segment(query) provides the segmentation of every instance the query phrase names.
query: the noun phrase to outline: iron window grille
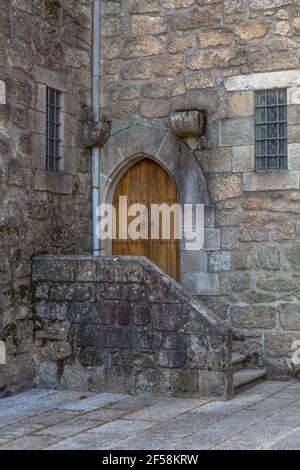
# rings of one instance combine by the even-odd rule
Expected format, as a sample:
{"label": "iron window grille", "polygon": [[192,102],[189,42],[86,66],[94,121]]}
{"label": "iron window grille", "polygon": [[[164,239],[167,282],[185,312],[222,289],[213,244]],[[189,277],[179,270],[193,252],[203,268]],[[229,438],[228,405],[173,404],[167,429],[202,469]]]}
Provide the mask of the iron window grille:
{"label": "iron window grille", "polygon": [[61,129],[60,114],[61,107],[60,106],[61,96],[60,92],[51,88],[47,88],[47,101],[46,112],[47,116],[46,129],[46,167],[48,171],[59,172],[60,168],[60,146],[61,142],[60,129]]}
{"label": "iron window grille", "polygon": [[279,89],[277,90],[269,90],[256,92],[255,101],[256,123],[255,135],[256,145],[256,171],[275,171],[287,169],[287,150],[288,146],[287,131],[287,89]]}

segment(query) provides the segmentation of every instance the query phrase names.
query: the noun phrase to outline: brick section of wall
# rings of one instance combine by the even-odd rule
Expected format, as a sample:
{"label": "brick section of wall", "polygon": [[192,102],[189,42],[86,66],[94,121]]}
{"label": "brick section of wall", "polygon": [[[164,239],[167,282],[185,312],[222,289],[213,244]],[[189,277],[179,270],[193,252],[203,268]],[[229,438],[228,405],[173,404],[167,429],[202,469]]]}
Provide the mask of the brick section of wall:
{"label": "brick section of wall", "polygon": [[37,345],[36,364],[36,386],[129,393],[145,392],[159,394],[193,396],[216,396],[227,398],[232,396],[231,346],[232,339],[230,330],[202,304],[189,297],[181,286],[171,279],[145,258],[105,257],[101,258],[81,257],[38,257],[33,260],[35,335]]}
{"label": "brick section of wall", "polygon": [[[0,395],[17,391],[21,388],[33,386],[34,372],[32,360],[33,350],[33,320],[30,305],[30,274],[31,256],[37,253],[82,253],[90,250],[90,188],[89,153],[84,149],[80,116],[81,104],[89,104],[90,92],[91,1],[63,0],[59,1],[28,0],[0,2],[0,339],[6,344],[7,364],[0,366]],[[62,172],[58,174],[46,173],[46,159],[45,126],[46,86],[54,87],[63,92],[63,113]]]}

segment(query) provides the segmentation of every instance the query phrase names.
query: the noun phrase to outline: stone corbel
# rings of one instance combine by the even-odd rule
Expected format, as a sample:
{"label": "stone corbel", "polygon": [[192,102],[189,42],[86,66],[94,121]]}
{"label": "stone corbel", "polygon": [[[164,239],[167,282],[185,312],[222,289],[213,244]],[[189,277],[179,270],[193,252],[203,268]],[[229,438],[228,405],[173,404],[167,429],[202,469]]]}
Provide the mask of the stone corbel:
{"label": "stone corbel", "polygon": [[90,148],[95,147],[103,147],[109,139],[111,132],[111,122],[105,118],[98,123],[95,122],[92,116],[88,107],[83,105],[82,112],[82,120],[84,124],[84,138],[86,147]]}
{"label": "stone corbel", "polygon": [[204,110],[184,110],[173,112],[170,116],[170,122],[171,128],[175,135],[180,138],[184,139],[193,150],[198,146],[200,140],[205,137],[206,133],[207,123],[207,112]]}

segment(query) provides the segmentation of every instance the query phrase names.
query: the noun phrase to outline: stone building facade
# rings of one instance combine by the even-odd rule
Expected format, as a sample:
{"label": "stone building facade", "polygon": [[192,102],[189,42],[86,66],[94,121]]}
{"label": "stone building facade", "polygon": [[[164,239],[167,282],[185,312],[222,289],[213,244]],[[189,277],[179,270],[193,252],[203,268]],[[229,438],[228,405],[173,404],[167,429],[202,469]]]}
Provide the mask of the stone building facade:
{"label": "stone building facade", "polygon": [[[115,124],[115,132],[119,134],[120,129],[137,123],[147,126],[164,124],[168,129],[170,113],[177,110],[206,109],[208,116],[207,135],[198,144],[194,152],[203,170],[209,191],[209,206],[206,210],[206,252],[187,260],[190,272],[186,284],[193,285],[193,292],[203,298],[222,319],[228,321],[235,331],[235,351],[247,354],[251,367],[266,366],[269,377],[283,379],[299,376],[291,361],[293,342],[300,339],[299,282],[299,222],[300,200],[299,184],[300,156],[299,44],[300,40],[300,2],[295,0],[163,0],[134,1],[124,2],[108,2],[111,11],[105,20],[104,29],[106,38],[104,51],[105,71],[103,107]],[[287,89],[288,111],[288,164],[287,171],[257,172],[255,162],[255,93],[260,90],[279,89]]]}
{"label": "stone building facade", "polygon": [[[300,300],[299,296],[300,250],[300,85],[299,45],[300,40],[300,0],[102,0],[101,88],[101,110],[112,123],[112,136],[102,150],[101,184],[103,200],[110,201],[115,182],[141,156],[153,158],[168,170],[181,194],[206,204],[205,249],[191,255],[181,250],[181,283],[233,329],[235,351],[246,355],[249,367],[266,367],[269,378],[284,379],[299,378],[299,372],[291,360],[295,341],[300,340]],[[13,0],[9,3],[1,1],[0,61],[1,249],[1,310],[0,339],[5,342],[8,360],[5,369],[0,364],[0,389],[5,393],[34,383],[40,363],[55,364],[60,371],[62,362],[72,362],[70,349],[65,343],[65,353],[53,355],[46,338],[36,341],[35,310],[32,306],[31,257],[37,254],[80,254],[90,251],[90,158],[83,141],[82,105],[90,106],[92,1]],[[255,110],[257,91],[285,90],[287,98],[287,168],[276,171],[256,171]],[[59,173],[45,171],[45,118],[46,86],[61,91],[63,98],[62,110],[63,126],[62,165]],[[205,136],[194,141],[179,139],[170,131],[170,113],[194,109],[205,110],[207,121]],[[111,255],[111,247],[104,245],[102,255]],[[40,352],[43,348],[51,352],[41,360]],[[198,160],[197,172],[192,171]]]}
{"label": "stone building facade", "polygon": [[[40,0],[1,0],[0,7],[0,228],[0,338],[6,345],[6,365],[0,365],[0,389],[2,393],[13,392],[23,387],[30,387],[34,382],[33,346],[34,336],[33,313],[31,305],[31,257],[38,253],[79,253],[88,252],[90,248],[90,164],[89,153],[82,144],[83,134],[80,112],[82,104],[89,105],[90,95],[91,1],[72,1],[56,2]],[[46,86],[63,91],[62,116],[64,132],[61,173],[46,172],[45,144],[46,124]]]}

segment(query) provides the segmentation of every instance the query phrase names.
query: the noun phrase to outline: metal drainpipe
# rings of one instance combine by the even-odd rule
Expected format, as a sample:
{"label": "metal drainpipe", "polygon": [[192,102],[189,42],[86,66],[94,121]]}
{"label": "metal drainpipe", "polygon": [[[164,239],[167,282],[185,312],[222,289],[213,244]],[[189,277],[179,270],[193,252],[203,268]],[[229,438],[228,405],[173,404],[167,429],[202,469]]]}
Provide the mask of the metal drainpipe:
{"label": "metal drainpipe", "polygon": [[[98,123],[101,117],[100,114],[100,55],[101,13],[101,0],[93,0],[93,29],[92,74],[92,109],[94,121]],[[93,236],[93,256],[100,256],[100,240],[97,234],[97,227],[99,219],[98,216],[98,208],[100,204],[100,156],[101,152],[99,147],[93,147],[92,152],[92,214]]]}

